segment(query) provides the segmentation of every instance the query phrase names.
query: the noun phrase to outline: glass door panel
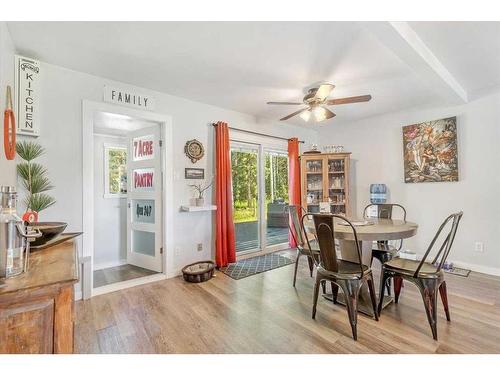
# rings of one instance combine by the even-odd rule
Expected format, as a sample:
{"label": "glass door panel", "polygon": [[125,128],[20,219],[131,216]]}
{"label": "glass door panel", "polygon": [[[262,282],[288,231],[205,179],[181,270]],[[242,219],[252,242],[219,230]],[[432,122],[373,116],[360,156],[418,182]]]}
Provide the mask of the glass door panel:
{"label": "glass door panel", "polygon": [[288,242],[288,215],[287,211],[288,203],[288,156],[286,152],[280,152],[264,150],[265,166],[265,200],[266,234],[266,246],[272,246]]}
{"label": "glass door panel", "polygon": [[310,160],[306,161],[306,193],[307,211],[313,213],[319,213],[319,203],[323,201],[324,194],[323,193],[323,161],[320,159],[316,160]]}
{"label": "glass door panel", "polygon": [[232,183],[233,201],[233,220],[235,225],[236,253],[244,253],[257,251],[261,250],[260,241],[259,199],[259,190],[258,186],[259,176],[258,172],[259,158],[259,150],[257,146],[243,144],[231,143],[231,150]]}
{"label": "glass door panel", "polygon": [[345,207],[345,163],[344,159],[328,159],[328,201],[331,207],[331,212],[335,214],[341,214],[345,215],[346,212]]}

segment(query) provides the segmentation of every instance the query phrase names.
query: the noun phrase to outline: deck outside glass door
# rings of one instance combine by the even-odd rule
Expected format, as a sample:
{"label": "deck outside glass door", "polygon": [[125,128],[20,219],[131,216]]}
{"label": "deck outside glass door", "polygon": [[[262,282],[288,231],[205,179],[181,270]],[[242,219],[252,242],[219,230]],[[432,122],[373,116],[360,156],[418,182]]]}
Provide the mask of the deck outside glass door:
{"label": "deck outside glass door", "polygon": [[231,157],[232,179],[233,201],[233,219],[235,226],[235,232],[236,248],[237,254],[242,254],[260,251],[261,249],[260,233],[259,186],[259,166],[260,162],[259,151],[259,146],[251,144],[231,142]]}
{"label": "deck outside glass door", "polygon": [[233,206],[236,240],[236,250],[239,255],[272,249],[286,248],[288,240],[288,218],[287,214],[288,194],[288,157],[286,151],[265,148],[261,145],[254,144],[231,142],[232,179],[233,189]]}
{"label": "deck outside glass door", "polygon": [[162,138],[159,125],[131,132],[129,136],[129,156],[127,166],[128,193],[127,198],[127,262],[133,265],[162,273],[162,179],[160,143]]}

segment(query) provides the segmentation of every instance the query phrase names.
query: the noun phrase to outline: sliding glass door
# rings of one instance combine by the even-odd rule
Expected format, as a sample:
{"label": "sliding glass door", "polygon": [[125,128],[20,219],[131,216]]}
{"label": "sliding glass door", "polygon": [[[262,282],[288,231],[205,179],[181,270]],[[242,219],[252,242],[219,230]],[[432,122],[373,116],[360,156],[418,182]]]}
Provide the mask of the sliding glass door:
{"label": "sliding glass door", "polygon": [[266,224],[265,229],[267,247],[283,244],[288,242],[288,217],[287,213],[288,203],[288,157],[286,152],[280,151],[264,150],[265,160],[265,194],[266,200],[264,209],[265,209]]}
{"label": "sliding glass door", "polygon": [[231,142],[232,179],[234,219],[236,240],[236,250],[238,255],[267,250],[277,249],[281,247],[285,248],[288,241],[288,218],[287,214],[288,200],[288,159],[286,151],[270,149],[258,144]]}
{"label": "sliding glass door", "polygon": [[260,232],[259,185],[259,147],[255,145],[235,143],[231,143],[231,158],[233,201],[233,218],[235,226],[236,248],[237,253],[245,253],[259,251],[261,250]]}

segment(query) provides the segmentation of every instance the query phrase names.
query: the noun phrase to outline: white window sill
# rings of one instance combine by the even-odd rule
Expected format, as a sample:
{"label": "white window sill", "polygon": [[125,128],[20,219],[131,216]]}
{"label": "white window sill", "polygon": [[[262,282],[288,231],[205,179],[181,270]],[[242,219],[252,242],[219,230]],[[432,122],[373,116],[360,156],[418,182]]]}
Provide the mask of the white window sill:
{"label": "white window sill", "polygon": [[104,195],[103,193],[103,198],[108,199],[122,199],[127,198],[127,195],[125,194],[113,194],[105,193]]}

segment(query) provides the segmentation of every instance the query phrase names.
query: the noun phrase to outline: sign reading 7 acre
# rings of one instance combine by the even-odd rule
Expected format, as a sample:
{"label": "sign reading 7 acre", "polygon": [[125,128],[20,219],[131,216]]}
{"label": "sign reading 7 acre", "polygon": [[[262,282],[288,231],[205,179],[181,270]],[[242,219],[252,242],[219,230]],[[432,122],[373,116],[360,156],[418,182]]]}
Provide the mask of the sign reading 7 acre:
{"label": "sign reading 7 acre", "polygon": [[154,158],[154,136],[152,135],[140,136],[142,137],[133,138],[133,161],[149,160]]}

